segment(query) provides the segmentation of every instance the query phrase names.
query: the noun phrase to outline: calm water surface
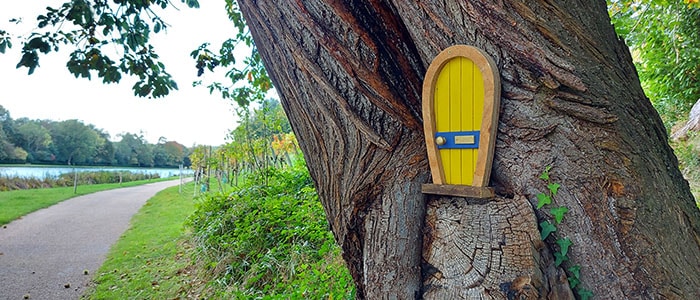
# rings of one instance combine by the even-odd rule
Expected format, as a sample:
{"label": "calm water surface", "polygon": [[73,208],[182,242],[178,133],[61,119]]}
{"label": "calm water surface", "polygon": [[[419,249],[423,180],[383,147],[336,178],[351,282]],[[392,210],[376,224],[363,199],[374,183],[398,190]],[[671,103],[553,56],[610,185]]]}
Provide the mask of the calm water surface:
{"label": "calm water surface", "polygon": [[[79,172],[113,171],[125,171],[134,173],[151,174],[157,174],[162,178],[164,177],[179,176],[180,172],[178,169],[154,168],[137,168],[103,167],[74,167],[48,166],[4,166],[0,165],[0,176],[44,179],[48,177],[55,177],[65,173],[72,173],[74,169]],[[183,171],[183,175],[192,175],[192,170],[186,169]]]}

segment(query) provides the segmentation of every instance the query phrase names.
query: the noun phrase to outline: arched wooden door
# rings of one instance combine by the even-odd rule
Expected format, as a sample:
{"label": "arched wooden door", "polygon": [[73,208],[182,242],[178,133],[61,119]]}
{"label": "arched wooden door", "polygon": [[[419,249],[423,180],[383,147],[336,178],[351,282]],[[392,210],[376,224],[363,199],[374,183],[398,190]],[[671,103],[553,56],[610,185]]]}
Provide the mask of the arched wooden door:
{"label": "arched wooden door", "polygon": [[500,84],[498,72],[492,59],[479,49],[464,45],[456,45],[446,49],[434,59],[427,71],[423,87],[423,106],[424,126],[433,184],[464,185],[478,187],[484,187],[488,185],[494,149],[500,98]]}

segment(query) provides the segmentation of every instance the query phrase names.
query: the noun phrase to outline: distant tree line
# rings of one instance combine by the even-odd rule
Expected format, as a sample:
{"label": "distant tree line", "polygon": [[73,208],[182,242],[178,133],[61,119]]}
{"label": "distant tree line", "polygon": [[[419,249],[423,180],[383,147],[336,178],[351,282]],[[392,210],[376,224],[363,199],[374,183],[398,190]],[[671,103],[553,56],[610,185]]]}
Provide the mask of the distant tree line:
{"label": "distant tree line", "polygon": [[90,124],[85,124],[78,120],[53,121],[49,120],[31,120],[27,118],[12,119],[9,111],[0,105],[0,163],[66,164],[71,165],[127,166],[140,167],[177,167],[181,164],[190,165],[189,158],[190,150],[182,144],[162,138],[155,144],[149,144],[141,134],[124,133],[117,136],[121,139],[116,142],[112,142],[108,133]]}

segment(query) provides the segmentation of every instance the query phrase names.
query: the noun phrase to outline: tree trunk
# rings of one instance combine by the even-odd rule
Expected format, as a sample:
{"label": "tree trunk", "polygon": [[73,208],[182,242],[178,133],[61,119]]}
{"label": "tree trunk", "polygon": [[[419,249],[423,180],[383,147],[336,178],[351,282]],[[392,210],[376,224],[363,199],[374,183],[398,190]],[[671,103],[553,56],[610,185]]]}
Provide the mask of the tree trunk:
{"label": "tree trunk", "polygon": [[[554,267],[555,238],[568,237],[574,242],[564,266],[581,265],[581,284],[597,297],[617,299],[658,298],[700,298],[700,217],[687,184],[680,174],[660,118],[642,91],[627,47],[615,36],[603,1],[415,1],[400,0],[350,1],[297,1],[239,0],[240,6],[300,143],[332,229],[357,286],[359,298],[492,298],[521,297],[558,299],[572,297],[563,268]],[[491,181],[498,196],[492,200],[424,196],[419,187],[430,180],[423,135],[420,96],[423,77],[429,63],[441,50],[457,43],[480,47],[495,59],[502,83],[501,114]],[[553,182],[562,184],[554,204],[570,209],[554,236],[541,243],[536,223],[552,217],[547,209],[535,209],[537,194],[548,189],[538,175],[549,165]]]}

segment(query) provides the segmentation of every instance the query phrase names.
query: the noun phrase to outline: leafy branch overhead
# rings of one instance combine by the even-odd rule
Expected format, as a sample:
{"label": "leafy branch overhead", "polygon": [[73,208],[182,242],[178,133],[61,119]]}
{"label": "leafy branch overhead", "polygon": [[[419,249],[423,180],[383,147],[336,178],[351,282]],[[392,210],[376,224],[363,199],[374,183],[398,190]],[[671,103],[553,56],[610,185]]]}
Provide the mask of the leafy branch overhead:
{"label": "leafy branch overhead", "polygon": [[[139,0],[116,0],[112,3],[102,0],[72,0],[56,8],[47,6],[46,13],[37,17],[37,29],[24,39],[22,49],[22,56],[16,68],[26,67],[31,75],[40,65],[40,55],[58,51],[61,46],[70,45],[74,47],[66,66],[74,76],[91,79],[95,73],[105,83],[118,83],[124,75],[135,76],[139,80],[133,85],[134,95],[158,97],[168,95],[171,90],[179,88],[171,76],[165,69],[165,65],[159,61],[159,57],[149,42],[151,33],[158,33],[168,27],[167,23],[157,15],[153,9],[157,7],[164,9],[174,4],[166,0],[143,1]],[[12,35],[0,29],[0,53],[4,53],[6,49],[12,47]],[[181,0],[193,9],[199,7],[198,0]]]}
{"label": "leafy branch overhead", "polygon": [[[248,28],[238,6],[236,0],[226,0],[226,6],[227,14],[237,30],[236,36],[223,42],[218,51],[210,49],[211,44],[205,43],[189,54],[195,60],[199,77],[207,71],[211,72],[220,67],[228,68],[225,76],[231,81],[227,84],[216,82],[208,83],[210,93],[217,91],[226,99],[233,99],[240,107],[245,107],[251,102],[260,102],[264,100],[266,94],[273,86]],[[235,52],[243,50],[248,51],[242,63],[237,61]],[[202,85],[203,81],[197,81],[194,85]]]}
{"label": "leafy branch overhead", "polygon": [[[92,79],[95,75],[105,83],[118,83],[125,75],[139,78],[132,88],[135,95],[142,97],[162,97],[179,88],[149,41],[150,37],[168,28],[168,23],[157,14],[175,4],[166,0],[116,0],[112,2],[101,0],[72,0],[58,7],[47,7],[45,13],[37,17],[36,29],[26,37],[15,37],[8,31],[0,30],[0,54],[13,46],[13,39],[22,39],[22,55],[16,68],[26,67],[30,75],[39,67],[41,55],[57,52],[63,46],[73,46],[66,68],[76,77]],[[272,83],[265,69],[260,56],[235,0],[226,0],[226,10],[237,31],[236,36],[226,41],[216,50],[212,50],[207,42],[191,53],[199,76],[222,67],[226,68],[227,83],[217,82],[206,83],[210,93],[219,92],[225,99],[233,99],[241,106],[245,107],[251,102],[261,102],[272,87]],[[198,0],[180,0],[191,8],[199,8]],[[238,56],[245,55],[243,61],[236,61],[237,52],[245,49],[248,53],[241,52]],[[201,80],[193,85],[202,85]],[[22,20],[13,20],[18,24]]]}

